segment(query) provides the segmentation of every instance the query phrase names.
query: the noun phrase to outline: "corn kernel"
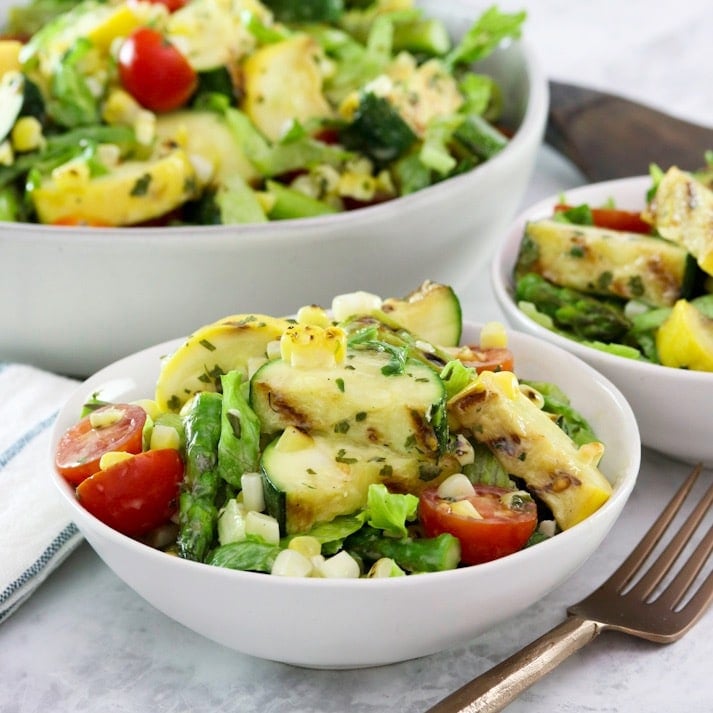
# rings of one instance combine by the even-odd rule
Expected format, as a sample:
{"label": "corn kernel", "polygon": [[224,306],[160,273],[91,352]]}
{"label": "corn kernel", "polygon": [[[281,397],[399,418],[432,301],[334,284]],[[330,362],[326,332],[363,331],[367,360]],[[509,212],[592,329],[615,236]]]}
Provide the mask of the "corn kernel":
{"label": "corn kernel", "polygon": [[466,475],[462,473],[457,473],[448,477],[438,486],[437,493],[440,498],[447,499],[458,500],[462,498],[473,496],[475,492],[473,485]]}
{"label": "corn kernel", "polygon": [[156,424],[152,430],[148,448],[152,450],[169,449],[179,450],[180,446],[180,437],[178,431],[171,426],[160,424]]}
{"label": "corn kernel", "polygon": [[12,129],[10,137],[13,149],[17,152],[29,152],[41,148],[44,144],[45,140],[43,135],[41,123],[34,117],[26,116],[18,119]]}
{"label": "corn kernel", "polygon": [[405,573],[392,558],[383,557],[374,562],[367,574],[367,578],[388,578],[398,576],[405,576]]}
{"label": "corn kernel", "polygon": [[4,141],[0,142],[0,165],[9,166],[13,164],[15,158],[11,143],[8,139]]}
{"label": "corn kernel", "polygon": [[299,552],[306,557],[310,559],[321,554],[321,544],[317,538],[306,535],[301,535],[291,539],[289,543],[288,548]]}
{"label": "corn kernel", "polygon": [[118,463],[133,457],[133,455],[127,452],[119,451],[110,451],[103,454],[100,459],[99,466],[100,470],[105,470]]}
{"label": "corn kernel", "polygon": [[298,324],[308,324],[324,328],[329,326],[329,317],[324,309],[316,305],[307,305],[300,308],[297,313],[296,317]]}
{"label": "corn kernel", "polygon": [[480,382],[485,389],[491,389],[502,392],[504,396],[513,400],[522,395],[519,387],[519,383],[514,373],[508,371],[492,372],[485,371],[478,375],[478,379],[476,383]]}
{"label": "corn kernel", "polygon": [[335,555],[326,559],[321,565],[319,569],[320,575],[327,578],[358,578],[360,575],[360,567],[356,560],[347,552],[343,550]]}
{"label": "corn kernel", "polygon": [[308,324],[291,324],[285,331],[280,339],[281,355],[282,359],[289,362],[294,368],[328,368],[344,361],[346,354],[346,333],[340,327],[330,327],[324,328]]}
{"label": "corn kernel", "polygon": [[312,572],[313,566],[311,561],[301,553],[295,550],[290,549],[286,549],[279,552],[271,568],[271,574],[276,576],[297,577],[309,577]]}
{"label": "corn kernel", "polygon": [[360,314],[370,314],[374,311],[381,309],[382,303],[382,299],[378,296],[374,294],[362,291],[343,294],[334,297],[332,303],[332,312],[335,320],[342,321],[352,316]]}
{"label": "corn kernel", "polygon": [[508,338],[506,328],[502,323],[496,321],[492,321],[484,324],[481,330],[480,335],[479,346],[484,349],[489,348],[507,348],[508,344]]}
{"label": "corn kernel", "polygon": [[473,519],[483,519],[482,515],[478,511],[472,503],[468,500],[460,500],[451,504],[451,513],[456,515]]}

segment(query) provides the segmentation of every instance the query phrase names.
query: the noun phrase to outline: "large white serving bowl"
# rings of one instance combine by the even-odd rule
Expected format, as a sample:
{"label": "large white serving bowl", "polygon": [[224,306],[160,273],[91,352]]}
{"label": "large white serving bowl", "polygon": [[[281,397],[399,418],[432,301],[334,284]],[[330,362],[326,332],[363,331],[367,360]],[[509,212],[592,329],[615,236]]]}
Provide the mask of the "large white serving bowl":
{"label": "large white serving bowl", "polygon": [[[607,448],[600,467],[613,486],[613,495],[595,514],[568,530],[541,544],[489,563],[451,571],[380,580],[293,579],[229,570],[180,559],[153,549],[116,532],[92,516],[78,504],[72,488],[51,468],[51,478],[76,525],[108,566],[143,598],[169,617],[216,642],[253,656],[309,667],[339,668],[381,665],[423,656],[466,642],[527,608],[566,580],[593,554],[621,512],[635,484],[640,462],[640,440],[633,412],[619,391],[592,368],[565,351],[525,334],[513,332],[510,337],[518,372],[523,377],[556,381],[589,421]],[[82,384],[61,411],[54,427],[49,463],[53,463],[54,447],[64,430],[76,421],[85,398],[98,391],[102,398],[122,400],[152,396],[161,358],[182,343],[179,339],[145,350],[109,366]],[[479,333],[478,325],[466,324],[463,343],[476,343]]]}
{"label": "large white serving bowl", "polygon": [[[471,172],[398,200],[345,214],[245,226],[133,228],[127,229],[70,228],[0,222],[0,360],[18,360],[70,375],[85,376],[123,356],[161,340],[187,333],[194,325],[211,322],[224,315],[242,312],[289,313],[296,304],[325,301],[357,287],[385,296],[401,296],[426,277],[461,288],[470,274],[494,253],[496,243],[517,210],[529,180],[547,119],[548,93],[546,79],[527,42],[516,42],[499,49],[477,69],[494,76],[503,88],[506,121],[518,129],[512,141],[499,155]],[[443,18],[455,36],[462,33],[486,7],[488,3],[426,0],[418,3],[431,15]],[[16,0],[0,0],[0,28],[8,9]]]}
{"label": "large white serving bowl", "polygon": [[[713,414],[713,374],[665,367],[612,355],[561,336],[539,325],[519,309],[514,299],[513,272],[526,222],[551,215],[555,204],[562,200],[559,194],[545,199],[521,213],[512,223],[491,266],[491,280],[496,298],[509,323],[518,329],[550,342],[577,355],[603,374],[617,386],[625,396],[636,414],[643,444],[676,459],[691,463],[701,462],[707,467],[713,466],[713,440],[711,433]],[[641,176],[604,182],[566,191],[566,201],[573,204],[588,203],[593,206],[602,205],[612,198],[619,209],[640,210],[644,207],[646,193],[651,184],[651,177]]]}

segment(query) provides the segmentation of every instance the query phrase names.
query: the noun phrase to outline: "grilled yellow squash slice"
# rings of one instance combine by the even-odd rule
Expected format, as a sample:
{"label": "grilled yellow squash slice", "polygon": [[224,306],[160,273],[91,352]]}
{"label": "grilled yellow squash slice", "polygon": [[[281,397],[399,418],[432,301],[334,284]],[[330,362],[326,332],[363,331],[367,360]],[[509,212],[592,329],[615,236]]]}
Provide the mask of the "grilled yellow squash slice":
{"label": "grilled yellow squash slice", "polygon": [[609,497],[612,491],[611,485],[597,467],[604,450],[603,444],[594,442],[578,447],[558,425],[523,393],[513,372],[497,372],[484,372],[468,387],[451,399],[448,407],[449,419],[455,429],[467,429],[476,440],[486,445],[510,474],[522,478],[530,489],[549,506],[558,525],[563,529],[571,527],[595,512]]}
{"label": "grilled yellow squash slice", "polygon": [[672,166],[667,172],[659,184],[655,195],[644,216],[651,221],[661,236],[686,248],[696,259],[701,269],[713,276],[713,191],[697,180],[690,174]]}
{"label": "grilled yellow squash slice", "polygon": [[219,389],[221,375],[233,370],[240,370],[247,378],[249,362],[266,358],[267,344],[279,338],[290,322],[284,319],[258,314],[240,314],[226,317],[203,327],[188,337],[187,341],[164,361],[156,386],[155,399],[162,410],[178,411],[187,400],[200,391],[215,391]]}

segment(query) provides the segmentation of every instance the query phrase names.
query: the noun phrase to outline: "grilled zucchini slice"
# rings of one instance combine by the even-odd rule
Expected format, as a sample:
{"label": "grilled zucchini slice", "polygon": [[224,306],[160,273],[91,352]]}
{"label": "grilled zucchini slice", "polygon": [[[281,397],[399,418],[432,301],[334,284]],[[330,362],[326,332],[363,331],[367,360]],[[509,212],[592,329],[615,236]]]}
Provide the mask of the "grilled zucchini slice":
{"label": "grilled zucchini slice", "polygon": [[436,484],[454,472],[454,467],[439,469],[431,459],[418,454],[410,455],[400,454],[382,445],[356,441],[338,434],[334,435],[308,434],[291,426],[267,446],[262,454],[261,465],[267,512],[278,520],[283,535],[308,531],[314,524],[332,521],[336,516],[352,514],[366,505],[369,484],[383,482],[392,492],[417,492],[424,488]]}
{"label": "grilled zucchini slice", "polygon": [[390,321],[395,322],[409,331],[415,336],[432,344],[442,346],[458,346],[462,332],[462,313],[460,301],[452,288],[443,284],[427,281],[403,299],[389,298],[382,303],[381,311],[388,316]]}
{"label": "grilled zucchini slice", "polygon": [[435,455],[445,446],[445,417],[439,424],[439,413],[445,414],[445,388],[439,376],[430,366],[416,361],[409,362],[400,373],[384,374],[391,360],[387,353],[371,350],[348,350],[346,359],[329,366],[314,368],[295,367],[283,359],[268,361],[253,375],[250,385],[250,402],[266,433],[276,433],[291,426],[310,433],[341,434],[353,441],[382,445],[401,453],[421,453]]}
{"label": "grilled zucchini slice", "polygon": [[636,299],[656,307],[670,307],[679,299],[689,296],[694,286],[697,270],[695,262],[684,248],[659,238],[590,226],[573,225],[549,219],[528,222],[516,267],[516,273],[535,272],[551,282],[561,286],[592,294],[625,299]]}

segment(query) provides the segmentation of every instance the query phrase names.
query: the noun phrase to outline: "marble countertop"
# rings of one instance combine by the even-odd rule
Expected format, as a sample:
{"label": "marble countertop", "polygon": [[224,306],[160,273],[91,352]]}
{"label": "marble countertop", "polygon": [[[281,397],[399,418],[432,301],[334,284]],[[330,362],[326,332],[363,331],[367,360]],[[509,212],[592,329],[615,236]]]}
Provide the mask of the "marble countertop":
{"label": "marble countertop", "polygon": [[[418,713],[563,620],[567,606],[582,598],[606,578],[641,536],[690,468],[645,450],[638,484],[620,520],[591,560],[566,583],[529,610],[464,646],[417,660],[383,667],[350,671],[308,670],[256,659],[228,650],[191,632],[152,608],[112,573],[86,544],[81,545],[0,630],[0,709],[5,713],[188,713],[232,711],[263,713],[291,712]],[[619,93],[699,123],[713,125],[713,87],[711,83],[713,6],[709,0],[660,0],[655,4],[641,0],[597,0],[583,4],[556,0],[508,0],[499,4],[501,8],[529,10],[527,34],[550,77]],[[527,691],[507,709],[515,713],[630,713],[634,711],[709,713],[713,708],[713,680],[709,672],[713,653],[713,609],[687,636],[675,644],[661,646],[615,634],[604,634]],[[583,183],[583,178],[565,159],[543,146],[523,206],[546,195]],[[501,317],[483,275],[462,296],[465,315],[478,320]],[[702,478],[709,483],[713,473],[707,470]]]}

